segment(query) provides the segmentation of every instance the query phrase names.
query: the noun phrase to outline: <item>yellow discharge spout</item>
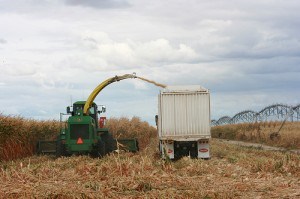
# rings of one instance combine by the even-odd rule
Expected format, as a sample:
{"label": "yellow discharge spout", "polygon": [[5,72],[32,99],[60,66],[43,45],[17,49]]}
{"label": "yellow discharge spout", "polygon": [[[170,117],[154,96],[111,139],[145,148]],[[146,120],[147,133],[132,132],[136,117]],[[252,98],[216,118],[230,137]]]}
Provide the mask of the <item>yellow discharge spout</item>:
{"label": "yellow discharge spout", "polygon": [[84,106],[83,114],[87,115],[89,114],[88,111],[92,104],[94,100],[101,90],[102,90],[107,86],[112,83],[118,81],[130,78],[137,78],[160,87],[165,88],[166,86],[166,85],[158,83],[154,81],[146,79],[141,77],[137,77],[135,73],[131,74],[127,74],[120,76],[116,76],[108,79],[99,84],[93,91],[89,96]]}
{"label": "yellow discharge spout", "polygon": [[102,90],[107,86],[112,83],[118,81],[130,78],[136,78],[136,77],[135,73],[131,74],[127,74],[120,76],[116,76],[108,79],[99,84],[93,91],[89,96],[84,106],[83,114],[88,115],[88,111],[92,104],[94,100],[101,90]]}

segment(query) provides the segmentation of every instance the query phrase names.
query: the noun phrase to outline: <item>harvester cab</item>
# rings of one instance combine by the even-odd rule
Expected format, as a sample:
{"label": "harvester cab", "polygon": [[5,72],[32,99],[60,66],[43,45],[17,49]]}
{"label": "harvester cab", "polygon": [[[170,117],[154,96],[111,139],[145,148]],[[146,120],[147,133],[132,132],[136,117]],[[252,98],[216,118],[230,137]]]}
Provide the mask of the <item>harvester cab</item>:
{"label": "harvester cab", "polygon": [[[72,107],[68,106],[67,109],[67,113],[72,115],[73,116],[81,116],[85,115],[83,113],[84,106],[86,102],[84,101],[77,101],[79,102],[75,102]],[[103,109],[103,106],[101,111],[98,111],[98,107],[94,102],[91,107],[90,107],[88,111],[88,115],[94,119],[96,121],[98,121],[98,114],[105,112],[105,109]],[[73,108],[73,110],[70,109]]]}

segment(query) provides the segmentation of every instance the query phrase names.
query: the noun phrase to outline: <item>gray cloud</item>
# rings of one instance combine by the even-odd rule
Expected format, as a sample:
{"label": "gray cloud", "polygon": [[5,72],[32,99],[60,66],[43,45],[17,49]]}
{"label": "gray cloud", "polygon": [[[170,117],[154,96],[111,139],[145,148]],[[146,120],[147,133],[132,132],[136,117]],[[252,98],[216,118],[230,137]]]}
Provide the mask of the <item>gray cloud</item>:
{"label": "gray cloud", "polygon": [[[66,105],[70,105],[70,96],[74,101],[85,99],[97,84],[109,77],[119,74],[137,72],[137,74],[164,84],[199,84],[210,89],[212,93],[212,117],[233,114],[244,109],[259,109],[274,102],[285,103],[299,103],[300,45],[299,26],[300,2],[292,0],[287,2],[271,0],[263,1],[245,1],[229,0],[205,1],[191,0],[187,2],[179,1],[163,1],[155,0],[150,2],[141,0],[121,1],[87,1],[65,0],[41,1],[37,0],[21,1],[0,1],[0,27],[2,27],[0,43],[0,94],[0,112],[7,114],[19,114],[36,118],[58,118],[58,113],[64,110]],[[108,116],[137,115],[152,122],[157,110],[157,96],[159,88],[137,80],[129,80],[111,85],[96,99],[96,103],[108,105]],[[109,8],[127,8],[121,10]],[[100,8],[106,9],[99,12]]]}
{"label": "gray cloud", "polygon": [[85,6],[95,8],[104,8],[102,9],[109,8],[124,8],[130,6],[130,4],[125,0],[82,0],[65,0],[65,1],[67,5],[78,6]]}
{"label": "gray cloud", "polygon": [[0,44],[6,44],[8,42],[4,39],[0,38]]}

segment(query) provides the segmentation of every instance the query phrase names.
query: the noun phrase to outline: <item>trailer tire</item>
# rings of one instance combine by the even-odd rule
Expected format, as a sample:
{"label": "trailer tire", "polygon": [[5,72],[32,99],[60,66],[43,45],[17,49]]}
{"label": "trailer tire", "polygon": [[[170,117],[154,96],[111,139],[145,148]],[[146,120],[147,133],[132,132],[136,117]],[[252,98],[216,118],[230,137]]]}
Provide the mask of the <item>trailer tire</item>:
{"label": "trailer tire", "polygon": [[159,142],[158,149],[160,156],[161,158],[163,156],[162,149],[161,142]]}
{"label": "trailer tire", "polygon": [[198,158],[198,154],[197,147],[196,148],[192,148],[190,151],[190,156],[193,160],[194,159]]}
{"label": "trailer tire", "polygon": [[182,158],[182,156],[180,152],[179,148],[175,148],[177,149],[174,149],[174,159],[172,160],[180,160],[178,159]]}
{"label": "trailer tire", "polygon": [[139,148],[139,143],[137,139],[136,141],[136,145],[137,151],[141,150]]}

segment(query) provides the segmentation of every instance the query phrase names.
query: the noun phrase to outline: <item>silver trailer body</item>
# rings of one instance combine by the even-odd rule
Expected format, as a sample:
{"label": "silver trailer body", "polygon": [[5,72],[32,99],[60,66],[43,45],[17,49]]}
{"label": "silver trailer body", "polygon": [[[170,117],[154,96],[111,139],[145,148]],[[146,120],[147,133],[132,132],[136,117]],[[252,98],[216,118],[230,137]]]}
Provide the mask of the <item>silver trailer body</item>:
{"label": "silver trailer body", "polygon": [[160,91],[158,102],[158,130],[160,142],[160,149],[164,158],[168,154],[169,158],[173,159],[180,155],[188,155],[200,158],[209,158],[209,139],[211,138],[210,127],[210,95],[209,90],[197,85],[191,85],[187,86],[169,86]]}

